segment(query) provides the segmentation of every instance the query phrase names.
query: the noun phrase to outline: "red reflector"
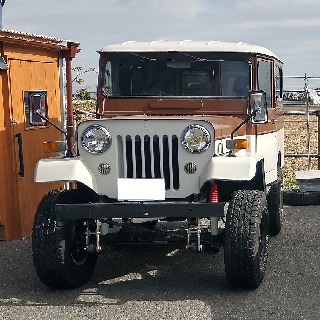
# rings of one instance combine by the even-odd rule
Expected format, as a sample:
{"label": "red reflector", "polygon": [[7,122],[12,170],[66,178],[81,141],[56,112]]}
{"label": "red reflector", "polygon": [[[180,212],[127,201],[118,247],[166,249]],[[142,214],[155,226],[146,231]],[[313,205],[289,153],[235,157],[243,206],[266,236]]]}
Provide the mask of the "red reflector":
{"label": "red reflector", "polygon": [[211,183],[210,190],[209,200],[211,203],[215,203],[218,202],[218,191],[217,184],[215,183]]}

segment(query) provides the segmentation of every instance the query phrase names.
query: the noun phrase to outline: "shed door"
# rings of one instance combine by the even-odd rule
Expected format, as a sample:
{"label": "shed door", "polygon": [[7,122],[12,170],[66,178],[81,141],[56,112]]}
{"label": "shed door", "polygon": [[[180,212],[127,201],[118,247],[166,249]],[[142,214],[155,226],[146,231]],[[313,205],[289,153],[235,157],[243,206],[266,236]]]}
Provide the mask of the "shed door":
{"label": "shed door", "polygon": [[52,121],[59,126],[61,117],[58,61],[47,62],[39,61],[28,61],[9,59],[9,83],[11,114],[12,142],[14,146],[13,150],[13,161],[15,164],[15,172],[16,182],[20,213],[20,232],[22,237],[30,235],[31,233],[34,216],[37,207],[44,194],[53,189],[59,188],[61,185],[53,184],[42,184],[34,182],[34,171],[36,163],[39,159],[54,155],[45,154],[42,149],[43,141],[61,140],[61,134],[38,115],[37,111],[46,116]]}

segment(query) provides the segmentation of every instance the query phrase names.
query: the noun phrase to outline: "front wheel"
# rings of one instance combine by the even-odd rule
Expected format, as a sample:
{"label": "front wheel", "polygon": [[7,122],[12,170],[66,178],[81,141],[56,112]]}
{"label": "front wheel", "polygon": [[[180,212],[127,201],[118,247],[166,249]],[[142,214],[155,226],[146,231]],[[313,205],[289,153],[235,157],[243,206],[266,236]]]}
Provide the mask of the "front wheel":
{"label": "front wheel", "polygon": [[63,289],[74,288],[84,285],[90,278],[94,270],[97,259],[97,254],[85,252],[85,233],[88,221],[78,220],[70,220],[60,221],[55,218],[55,205],[59,203],[61,204],[86,202],[90,200],[85,192],[78,190],[58,190],[50,192],[44,196],[39,205],[36,214],[33,227],[32,240],[32,248],[34,265],[39,279],[46,285],[53,288]]}
{"label": "front wheel", "polygon": [[225,270],[228,282],[233,286],[249,288],[257,288],[261,283],[265,274],[267,262],[268,240],[268,214],[266,198],[264,193],[256,190],[239,190],[234,193],[229,204],[226,218],[225,235],[224,254]]}

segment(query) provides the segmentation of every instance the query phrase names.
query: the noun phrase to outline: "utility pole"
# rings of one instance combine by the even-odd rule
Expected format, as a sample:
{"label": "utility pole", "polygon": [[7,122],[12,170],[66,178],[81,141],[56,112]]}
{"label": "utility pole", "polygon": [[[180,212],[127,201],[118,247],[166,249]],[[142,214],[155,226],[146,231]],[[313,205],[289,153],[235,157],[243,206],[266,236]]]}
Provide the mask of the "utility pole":
{"label": "utility pole", "polygon": [[5,0],[1,0],[0,3],[0,28],[4,27],[2,25],[2,9],[5,3]]}

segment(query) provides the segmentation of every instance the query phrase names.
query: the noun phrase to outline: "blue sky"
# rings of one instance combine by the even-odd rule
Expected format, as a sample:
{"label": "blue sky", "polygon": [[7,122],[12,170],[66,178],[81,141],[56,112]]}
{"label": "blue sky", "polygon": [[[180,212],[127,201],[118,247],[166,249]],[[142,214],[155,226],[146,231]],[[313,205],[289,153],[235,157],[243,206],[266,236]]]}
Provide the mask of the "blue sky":
{"label": "blue sky", "polygon": [[[95,52],[108,44],[112,44],[130,40],[147,41],[163,39],[168,40],[216,40],[236,42],[242,41],[267,47],[285,62],[285,75],[303,76],[306,72],[308,76],[320,76],[320,0],[182,0],[28,0],[7,0],[3,8],[3,28],[13,30],[55,37],[61,39],[80,42],[81,51],[73,62],[73,66],[80,66],[85,69],[91,67],[97,67],[99,55]],[[86,85],[90,86],[91,91],[95,91],[96,75],[92,74],[86,78]],[[320,87],[320,80],[313,85]]]}

